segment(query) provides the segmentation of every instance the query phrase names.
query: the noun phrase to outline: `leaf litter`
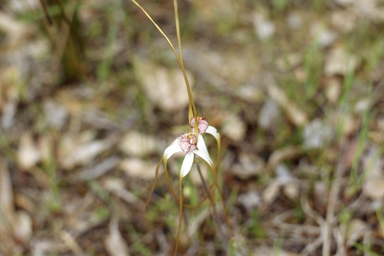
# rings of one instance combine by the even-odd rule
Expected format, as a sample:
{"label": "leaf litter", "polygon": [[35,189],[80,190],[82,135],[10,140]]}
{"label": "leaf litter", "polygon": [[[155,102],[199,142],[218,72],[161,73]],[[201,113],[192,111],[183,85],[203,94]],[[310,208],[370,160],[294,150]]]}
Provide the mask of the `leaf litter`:
{"label": "leaf litter", "polygon": [[[227,1],[222,4],[193,1],[188,5],[180,3],[186,67],[198,105],[222,134],[223,149],[221,166],[223,193],[236,234],[239,255],[359,255],[361,249],[367,255],[381,255],[384,242],[383,206],[384,202],[382,120],[384,115],[382,53],[379,42],[382,38],[383,6],[378,0],[363,1],[337,0],[334,5],[324,6],[288,4],[284,5],[239,2],[235,7]],[[46,23],[39,1],[17,5],[15,1],[8,1],[0,11],[0,253],[6,255],[168,255],[173,246],[177,204],[170,199],[163,169],[159,170],[159,185],[145,215],[145,201],[151,187],[161,149],[181,124],[188,105],[188,100],[181,73],[171,61],[157,52],[163,48],[163,43],[132,5],[119,5],[125,18],[112,19],[107,7],[115,6],[114,2],[84,2],[75,7],[70,0],[64,7],[75,25],[66,31],[58,29],[65,21],[57,4],[49,3],[49,13],[54,19],[54,29]],[[182,250],[188,255],[224,255],[225,245],[214,228],[209,206],[203,205],[192,217],[184,219],[189,224]],[[175,36],[170,28],[174,19],[167,3],[149,4],[149,9],[165,28],[172,40]],[[315,69],[321,73],[313,94],[305,93],[314,76],[310,60],[303,57],[316,44],[324,61]],[[185,187],[190,191],[196,191],[196,201],[204,195],[199,177],[195,175]],[[74,61],[80,51],[87,52],[82,57],[86,67],[69,70],[63,63]],[[103,80],[99,79],[96,71],[104,57],[108,63],[108,76]],[[362,121],[367,112],[375,115],[367,125]],[[172,187],[179,174],[170,172]],[[218,12],[230,14],[226,23]],[[369,97],[369,83],[375,92]],[[49,32],[54,30],[59,33],[59,38]],[[117,34],[112,33],[114,25],[118,27]],[[107,51],[109,42],[115,51]],[[372,59],[364,52],[372,52]],[[70,78],[70,70],[77,74]],[[96,52],[99,57],[88,57]]]}

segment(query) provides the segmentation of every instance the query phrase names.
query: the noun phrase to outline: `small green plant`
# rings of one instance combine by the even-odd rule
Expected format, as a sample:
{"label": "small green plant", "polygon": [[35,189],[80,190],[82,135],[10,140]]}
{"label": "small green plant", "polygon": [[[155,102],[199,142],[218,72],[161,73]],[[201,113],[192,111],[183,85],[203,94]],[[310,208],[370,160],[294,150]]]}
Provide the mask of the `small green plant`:
{"label": "small green plant", "polygon": [[[174,255],[176,255],[180,238],[181,226],[183,211],[183,207],[188,208],[199,208],[207,198],[213,207],[213,211],[216,215],[215,199],[216,197],[214,192],[217,191],[221,202],[225,218],[231,231],[232,229],[228,218],[224,201],[218,181],[218,167],[220,160],[220,135],[215,127],[208,125],[208,121],[203,117],[198,116],[197,113],[190,86],[184,67],[180,35],[177,0],[173,1],[174,5],[176,29],[179,49],[179,53],[177,53],[172,43],[162,30],[140,4],[133,0],[131,1],[138,6],[155,26],[168,42],[178,61],[182,71],[188,93],[189,100],[188,123],[191,129],[190,131],[183,134],[174,140],[172,144],[165,149],[163,156],[157,166],[153,185],[145,207],[146,209],[156,185],[156,181],[161,164],[164,163],[166,177],[169,185],[171,194],[179,204],[180,210],[178,231],[175,248]],[[196,205],[189,205],[183,204],[183,190],[182,185],[183,179],[191,170],[193,163],[197,163],[197,168],[203,183],[206,193],[201,202]],[[169,173],[167,167],[167,162],[171,156],[182,151],[185,155],[180,171],[179,186],[179,196],[176,195],[171,185]],[[215,165],[210,156],[204,140],[204,136],[207,132],[216,139],[217,145],[217,157]],[[195,161],[195,156],[200,157],[207,164],[213,180],[209,188],[206,186],[199,166],[199,162]]]}

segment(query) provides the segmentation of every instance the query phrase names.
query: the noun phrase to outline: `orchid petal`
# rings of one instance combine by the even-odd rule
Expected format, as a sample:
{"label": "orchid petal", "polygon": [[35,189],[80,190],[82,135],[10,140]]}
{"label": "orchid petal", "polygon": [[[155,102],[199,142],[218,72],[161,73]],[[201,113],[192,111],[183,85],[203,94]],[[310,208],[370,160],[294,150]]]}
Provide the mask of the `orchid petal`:
{"label": "orchid petal", "polygon": [[212,126],[208,126],[207,131],[206,129],[205,133],[208,133],[214,136],[216,139],[218,141],[220,137],[220,134],[218,133],[216,128]]}
{"label": "orchid petal", "polygon": [[204,139],[202,135],[200,133],[199,135],[197,144],[197,148],[201,151],[208,155],[209,157],[209,155]]}
{"label": "orchid petal", "polygon": [[214,166],[212,161],[208,154],[207,154],[204,152],[199,150],[196,150],[192,152],[200,157],[208,164],[214,169]]}
{"label": "orchid petal", "polygon": [[[183,152],[179,145],[178,144],[174,142],[175,143],[172,143],[169,147],[168,146],[164,152],[164,157],[165,161],[169,159],[172,155],[179,152]],[[176,141],[177,143],[177,140]]]}
{"label": "orchid petal", "polygon": [[192,153],[197,151],[196,150],[192,152],[187,153],[183,161],[180,172],[180,176],[183,177],[187,175],[191,169],[193,164],[194,158],[194,154]]}

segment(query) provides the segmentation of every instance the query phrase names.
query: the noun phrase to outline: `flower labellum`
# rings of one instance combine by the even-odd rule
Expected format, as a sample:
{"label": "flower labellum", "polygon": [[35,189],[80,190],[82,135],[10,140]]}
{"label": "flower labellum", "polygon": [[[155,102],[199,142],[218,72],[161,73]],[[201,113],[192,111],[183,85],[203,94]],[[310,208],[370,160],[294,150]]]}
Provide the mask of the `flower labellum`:
{"label": "flower labellum", "polygon": [[[196,155],[203,159],[207,164],[214,168],[213,163],[209,155],[203,140],[199,143],[197,137],[192,133],[186,133],[177,138],[164,152],[164,164],[166,165],[169,158],[174,154],[178,152],[184,152],[185,156],[181,167],[180,174],[182,178],[187,175],[191,169],[194,161],[194,155]],[[200,146],[203,150],[196,149]],[[203,147],[199,144],[204,144]]]}
{"label": "flower labellum", "polygon": [[191,133],[187,133],[179,137],[179,145],[182,151],[184,151],[185,154],[187,154],[190,152],[195,150],[197,146],[197,139],[195,135]]}

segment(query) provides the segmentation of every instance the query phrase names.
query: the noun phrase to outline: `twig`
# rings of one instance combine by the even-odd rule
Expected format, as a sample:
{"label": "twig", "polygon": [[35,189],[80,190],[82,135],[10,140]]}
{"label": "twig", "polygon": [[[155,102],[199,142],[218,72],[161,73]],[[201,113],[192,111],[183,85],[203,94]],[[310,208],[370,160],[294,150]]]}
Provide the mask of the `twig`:
{"label": "twig", "polygon": [[320,234],[318,238],[313,242],[309,244],[303,249],[302,253],[305,255],[309,255],[319,247],[320,247],[323,242],[323,238],[325,234],[326,229],[325,226],[325,220],[316,212],[311,208],[306,197],[307,193],[303,193],[303,195],[301,198],[301,203],[304,213],[313,219],[317,222],[320,228]]}
{"label": "twig", "polygon": [[334,227],[333,230],[333,234],[336,239],[337,247],[337,251],[336,255],[339,256],[346,256],[346,251],[344,246],[345,242],[345,238],[340,230],[340,228],[336,227]]}
{"label": "twig", "polygon": [[74,254],[78,256],[82,256],[86,255],[82,249],[72,236],[67,232],[65,231],[61,231],[60,233],[60,237],[68,247],[72,250]]}
{"label": "twig", "polygon": [[[345,168],[344,158],[339,156],[339,160],[336,171],[334,183],[333,181],[332,185],[331,190],[329,198],[326,216],[325,230],[323,238],[324,239],[323,243],[323,247],[322,256],[328,256],[330,255],[332,235],[333,223],[333,221],[335,213],[336,204],[338,199],[338,195],[341,183],[342,176],[344,172]],[[342,152],[341,156],[345,155],[343,154],[344,150],[340,151]]]}

